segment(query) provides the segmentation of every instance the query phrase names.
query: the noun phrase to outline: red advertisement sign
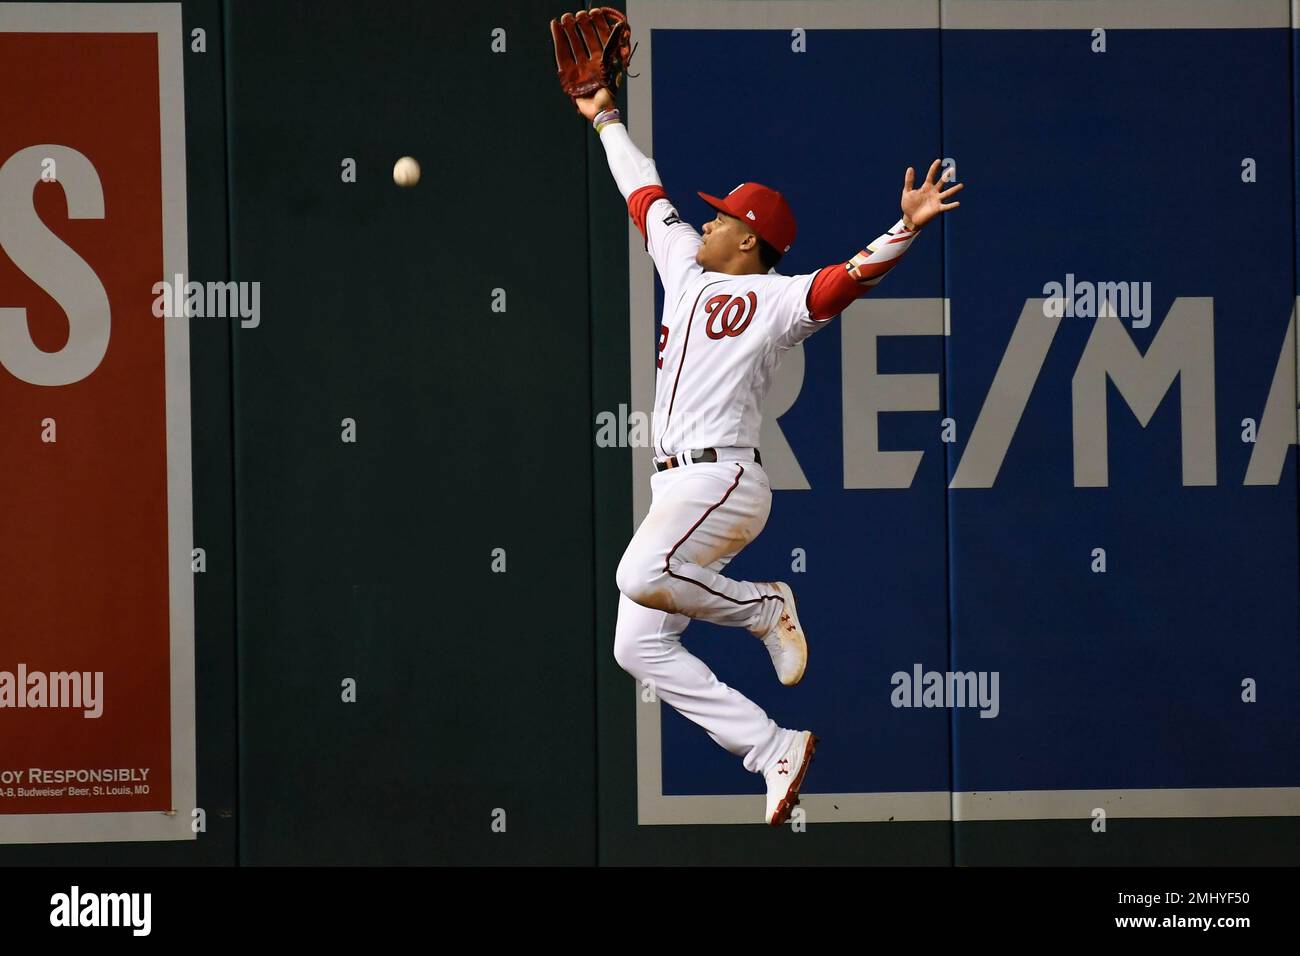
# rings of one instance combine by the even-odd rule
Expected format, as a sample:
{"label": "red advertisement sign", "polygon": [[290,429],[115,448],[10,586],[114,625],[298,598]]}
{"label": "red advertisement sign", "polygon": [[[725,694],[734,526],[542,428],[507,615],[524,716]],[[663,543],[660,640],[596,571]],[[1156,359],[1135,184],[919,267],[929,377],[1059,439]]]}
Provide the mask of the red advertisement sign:
{"label": "red advertisement sign", "polygon": [[153,283],[186,272],[183,56],[179,5],[30,5],[0,9],[0,431],[0,832],[0,843],[189,838],[194,796],[193,654],[188,343],[185,319],[155,317]]}

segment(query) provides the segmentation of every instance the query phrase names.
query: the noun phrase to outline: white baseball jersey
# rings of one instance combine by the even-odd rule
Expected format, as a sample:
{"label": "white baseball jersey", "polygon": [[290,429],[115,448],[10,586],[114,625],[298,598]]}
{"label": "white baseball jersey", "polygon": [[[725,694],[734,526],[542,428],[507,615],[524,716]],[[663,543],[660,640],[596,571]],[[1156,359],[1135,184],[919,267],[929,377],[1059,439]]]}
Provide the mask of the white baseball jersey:
{"label": "white baseball jersey", "polygon": [[758,447],[761,425],[761,406],[782,353],[827,323],[811,319],[806,300],[816,273],[788,277],[777,273],[738,275],[704,271],[694,258],[703,240],[693,227],[681,220],[670,200],[661,197],[650,206],[646,216],[647,249],[656,264],[665,294],[658,346],[656,392],[653,422],[656,455],[667,456],[689,449],[713,447]]}

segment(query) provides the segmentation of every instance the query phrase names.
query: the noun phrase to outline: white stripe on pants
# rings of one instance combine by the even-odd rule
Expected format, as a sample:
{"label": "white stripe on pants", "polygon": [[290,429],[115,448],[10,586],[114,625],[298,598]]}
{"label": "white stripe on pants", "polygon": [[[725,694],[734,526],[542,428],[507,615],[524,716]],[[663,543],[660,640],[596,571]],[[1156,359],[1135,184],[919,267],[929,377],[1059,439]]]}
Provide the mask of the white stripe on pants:
{"label": "white stripe on pants", "polygon": [[[711,670],[681,644],[680,637],[692,618],[735,627],[760,629],[782,610],[773,587],[726,578],[719,572],[764,528],[772,505],[768,475],[754,462],[730,461],[698,464],[657,472],[651,479],[653,499],[648,513],[627,547],[617,572],[620,600],[614,651],[617,662],[639,681],[652,680],[657,697],[706,730],[716,743],[742,759],[747,770],[760,773],[788,744],[791,732],[782,730],[758,705],[718,680]],[[748,653],[766,653],[760,642],[746,635]]]}

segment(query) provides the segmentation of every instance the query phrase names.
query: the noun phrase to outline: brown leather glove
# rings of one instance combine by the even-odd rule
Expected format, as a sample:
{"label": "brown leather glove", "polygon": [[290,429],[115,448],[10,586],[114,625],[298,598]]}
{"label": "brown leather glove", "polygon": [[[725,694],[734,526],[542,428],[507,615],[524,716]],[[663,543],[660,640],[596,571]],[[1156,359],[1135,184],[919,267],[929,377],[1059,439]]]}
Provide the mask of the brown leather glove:
{"label": "brown leather glove", "polygon": [[558,74],[563,92],[573,100],[590,97],[603,87],[616,92],[633,53],[628,20],[622,12],[610,7],[597,7],[565,14],[559,19],[550,21]]}

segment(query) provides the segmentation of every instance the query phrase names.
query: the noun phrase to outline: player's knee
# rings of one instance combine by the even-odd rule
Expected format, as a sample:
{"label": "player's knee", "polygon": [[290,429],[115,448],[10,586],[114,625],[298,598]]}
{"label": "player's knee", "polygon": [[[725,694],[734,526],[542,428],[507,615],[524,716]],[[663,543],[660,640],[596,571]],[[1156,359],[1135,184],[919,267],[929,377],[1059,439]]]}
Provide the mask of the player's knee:
{"label": "player's knee", "polygon": [[644,662],[638,651],[636,639],[619,634],[615,637],[614,648],[614,657],[619,666],[627,673],[641,679]]}
{"label": "player's knee", "polygon": [[618,581],[620,592],[636,604],[650,609],[674,613],[675,608],[665,574],[649,578],[629,576]]}
{"label": "player's knee", "polygon": [[624,553],[616,570],[616,585],[621,593],[633,600],[632,592],[636,591],[638,574],[637,562],[633,559],[630,550]]}
{"label": "player's knee", "polygon": [[667,575],[661,570],[657,570],[629,549],[620,562],[616,575],[616,583],[621,593],[638,605],[657,610],[672,611],[672,604]]}
{"label": "player's knee", "polygon": [[658,582],[643,578],[629,577],[618,581],[620,592],[630,600],[639,605],[654,610],[671,611],[670,594]]}

